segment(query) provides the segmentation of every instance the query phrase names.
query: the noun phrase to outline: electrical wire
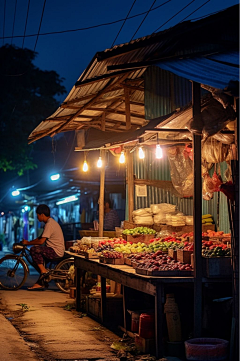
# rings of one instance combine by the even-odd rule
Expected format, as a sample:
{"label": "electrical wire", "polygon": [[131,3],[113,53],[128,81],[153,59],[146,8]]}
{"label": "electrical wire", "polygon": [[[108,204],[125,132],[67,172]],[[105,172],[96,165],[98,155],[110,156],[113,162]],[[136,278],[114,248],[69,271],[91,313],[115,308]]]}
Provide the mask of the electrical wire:
{"label": "electrical wire", "polygon": [[15,24],[16,12],[17,4],[17,0],[15,0],[15,4],[14,15],[13,24],[12,33],[11,46],[12,44],[13,37]]}
{"label": "electrical wire", "polygon": [[25,23],[24,34],[22,44],[22,50],[23,48],[25,39],[27,26],[28,18],[29,11],[30,5],[30,0],[28,0],[28,4],[26,18]]}
{"label": "electrical wire", "polygon": [[46,0],[44,0],[44,1],[41,17],[39,27],[36,40],[35,44],[34,49],[33,51],[35,52],[39,36],[41,28],[42,22],[43,17],[46,3]]}
{"label": "electrical wire", "polygon": [[[155,4],[156,0],[154,0],[151,6],[145,16],[137,29],[133,35],[130,41],[132,41],[134,37],[137,33],[147,17],[154,4]],[[168,0],[167,2],[169,2]]]}
{"label": "electrical wire", "polygon": [[2,36],[3,41],[3,45],[4,45],[5,33],[5,25],[6,11],[6,0],[4,2],[4,12],[3,27],[3,38]]}
{"label": "electrical wire", "polygon": [[133,1],[135,2],[133,2],[131,7],[130,10],[129,10],[127,15],[120,29],[117,34],[117,35],[114,40],[111,46],[111,49],[114,45],[114,44],[116,41],[123,27],[124,26],[127,19],[132,9],[135,4],[136,0]]}
{"label": "electrical wire", "polygon": [[197,11],[209,2],[212,0],[207,0],[207,1],[195,10],[183,19],[182,19],[180,23],[181,23],[194,13]]}
{"label": "electrical wire", "polygon": [[[123,21],[126,19],[120,19],[115,21],[114,21],[91,26],[82,28],[73,29],[57,31],[49,32],[38,34],[33,34],[25,35],[25,38],[30,37],[34,37],[38,35],[41,36],[52,35],[66,33],[81,31],[83,31],[100,27],[105,26],[107,26],[112,25]],[[160,5],[155,7],[149,11],[147,11],[134,15],[130,16],[127,20],[129,20],[146,14],[146,13],[154,11],[161,7],[165,4],[171,1],[172,0],[169,0],[164,3]],[[24,36],[22,35],[16,35],[12,38],[21,38]],[[5,36],[4,39],[8,39],[11,38],[11,36]],[[0,39],[3,39],[3,37],[0,37]]]}
{"label": "electrical wire", "polygon": [[184,10],[194,2],[197,0],[191,0],[193,1],[189,1],[191,2],[189,3],[184,7],[176,13],[165,22],[152,33],[155,33],[156,32],[169,22],[171,20]]}

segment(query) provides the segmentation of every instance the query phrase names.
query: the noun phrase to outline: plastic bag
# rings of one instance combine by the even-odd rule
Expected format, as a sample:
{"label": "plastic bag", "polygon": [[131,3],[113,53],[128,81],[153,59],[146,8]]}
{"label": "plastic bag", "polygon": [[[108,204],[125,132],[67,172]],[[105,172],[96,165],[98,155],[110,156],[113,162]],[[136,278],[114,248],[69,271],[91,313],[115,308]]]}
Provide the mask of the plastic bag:
{"label": "plastic bag", "polygon": [[182,197],[189,197],[193,195],[193,163],[189,157],[185,158],[183,153],[185,148],[181,146],[172,147],[167,150],[168,157],[170,166],[171,178],[173,186]]}

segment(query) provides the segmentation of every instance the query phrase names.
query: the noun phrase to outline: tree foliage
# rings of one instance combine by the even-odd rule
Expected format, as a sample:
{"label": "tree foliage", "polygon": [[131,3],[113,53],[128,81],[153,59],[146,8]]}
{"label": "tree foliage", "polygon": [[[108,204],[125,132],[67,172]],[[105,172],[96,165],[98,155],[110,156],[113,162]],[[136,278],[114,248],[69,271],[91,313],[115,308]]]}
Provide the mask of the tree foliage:
{"label": "tree foliage", "polygon": [[62,85],[63,79],[54,71],[43,71],[34,65],[33,62],[37,54],[29,49],[22,49],[10,45],[6,45],[0,48],[0,77],[1,81],[0,94],[0,171],[11,171],[21,176],[25,171],[36,167],[32,160],[31,155],[32,146],[28,145],[27,140],[29,135],[38,124],[49,116],[58,108],[59,104],[55,97],[66,93],[65,87]]}

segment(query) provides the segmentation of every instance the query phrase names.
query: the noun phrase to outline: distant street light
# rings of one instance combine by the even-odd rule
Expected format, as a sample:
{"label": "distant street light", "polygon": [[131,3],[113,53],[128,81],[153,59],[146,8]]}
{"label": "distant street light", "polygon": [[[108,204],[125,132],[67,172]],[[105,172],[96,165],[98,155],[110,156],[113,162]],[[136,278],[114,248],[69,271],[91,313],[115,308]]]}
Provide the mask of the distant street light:
{"label": "distant street light", "polygon": [[54,174],[50,176],[50,179],[53,181],[55,181],[59,179],[60,178],[60,174],[58,173],[56,174]]}
{"label": "distant street light", "polygon": [[14,196],[14,197],[19,195],[20,193],[20,191],[18,190],[14,190],[13,192],[12,190],[12,194],[11,192],[12,196]]}

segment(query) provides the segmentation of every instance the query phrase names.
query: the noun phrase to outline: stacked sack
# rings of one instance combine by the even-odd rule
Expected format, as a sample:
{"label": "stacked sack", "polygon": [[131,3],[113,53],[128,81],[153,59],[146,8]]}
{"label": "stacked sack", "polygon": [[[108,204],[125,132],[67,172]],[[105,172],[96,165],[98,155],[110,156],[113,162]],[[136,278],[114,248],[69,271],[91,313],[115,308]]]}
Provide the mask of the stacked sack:
{"label": "stacked sack", "polygon": [[149,226],[153,225],[153,220],[151,208],[141,208],[143,209],[139,209],[132,212],[133,220],[133,221],[135,224],[139,224]]}
{"label": "stacked sack", "polygon": [[167,217],[170,216],[171,216],[176,213],[176,206],[171,204],[166,203],[162,203],[160,204],[154,204],[150,205],[153,214],[153,218],[154,224],[167,224],[168,220]]}
{"label": "stacked sack", "polygon": [[181,226],[185,226],[185,220],[186,218],[184,214],[180,212],[176,213],[176,214],[171,216],[171,225],[175,227]]}
{"label": "stacked sack", "polygon": [[213,218],[211,214],[205,214],[207,215],[202,215],[202,224],[206,225],[210,225],[214,223]]}

